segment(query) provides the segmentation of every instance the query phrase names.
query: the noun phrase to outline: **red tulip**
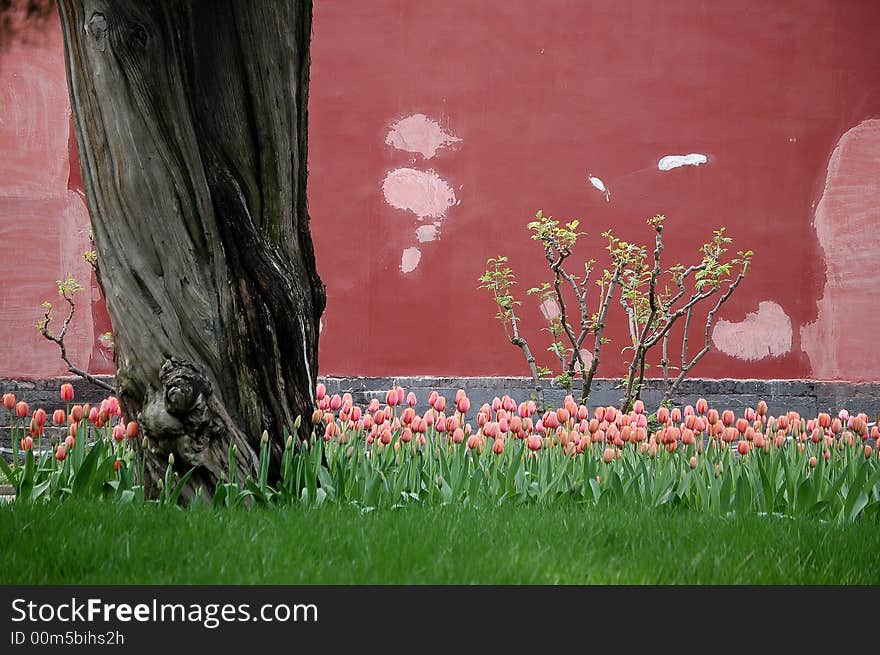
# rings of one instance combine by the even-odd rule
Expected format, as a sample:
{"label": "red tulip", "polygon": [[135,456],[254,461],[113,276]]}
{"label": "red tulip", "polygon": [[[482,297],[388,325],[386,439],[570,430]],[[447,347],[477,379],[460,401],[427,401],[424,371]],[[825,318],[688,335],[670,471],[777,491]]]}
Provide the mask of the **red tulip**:
{"label": "red tulip", "polygon": [[120,468],[121,462],[121,460],[120,459],[116,459],[114,463],[114,471],[118,472]]}
{"label": "red tulip", "polygon": [[2,397],[2,404],[6,409],[11,411],[15,408],[16,404],[16,397],[14,393],[5,393]]}
{"label": "red tulip", "polygon": [[65,411],[62,409],[58,409],[53,412],[52,420],[55,425],[63,425],[66,421]]}
{"label": "red tulip", "polygon": [[126,426],[126,436],[131,439],[135,439],[139,434],[139,424],[135,421],[130,421]]}

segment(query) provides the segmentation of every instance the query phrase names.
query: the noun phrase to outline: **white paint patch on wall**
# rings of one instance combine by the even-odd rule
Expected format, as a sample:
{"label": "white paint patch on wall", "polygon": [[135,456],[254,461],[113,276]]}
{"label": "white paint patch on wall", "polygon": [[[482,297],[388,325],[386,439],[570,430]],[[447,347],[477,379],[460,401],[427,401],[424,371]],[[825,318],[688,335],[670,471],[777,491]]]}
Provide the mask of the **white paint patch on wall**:
{"label": "white paint patch on wall", "polygon": [[438,223],[432,223],[432,224],[422,225],[417,228],[416,233],[417,238],[420,243],[432,242],[438,237]]}
{"label": "white paint patch on wall", "polygon": [[880,361],[877,357],[876,329],[870,317],[877,304],[880,275],[874,243],[880,218],[880,119],[868,119],[853,127],[841,136],[828,163],[824,190],[815,212],[813,223],[825,264],[825,284],[817,304],[817,317],[815,321],[800,327],[801,348],[809,356],[813,379],[825,380],[874,381],[880,379]]}
{"label": "white paint patch on wall", "polygon": [[[592,352],[587,349],[583,348],[579,350],[579,352],[584,362],[585,366],[588,370],[591,365],[593,360],[593,356]],[[581,368],[579,363],[577,361],[575,364],[575,371],[580,372]]]}
{"label": "white paint patch on wall", "polygon": [[658,169],[661,171],[667,171],[684,166],[699,166],[708,162],[708,158],[705,154],[695,153],[684,155],[668,155],[661,158],[658,163]]}
{"label": "white paint patch on wall", "polygon": [[413,212],[420,219],[445,217],[446,211],[456,203],[456,198],[452,187],[432,170],[424,171],[408,168],[399,168],[389,172],[384,179],[382,187],[385,200],[392,207]]}
{"label": "white paint patch on wall", "polygon": [[792,326],[790,318],[778,304],[772,301],[763,301],[759,303],[757,312],[749,313],[742,322],[733,323],[722,319],[717,322],[712,333],[712,339],[719,350],[731,356],[745,360],[752,361],[784,355],[791,350],[792,336]]}
{"label": "white paint patch on wall", "polygon": [[400,268],[403,273],[409,273],[413,271],[418,267],[421,257],[421,251],[415,247],[410,247],[403,250]]}
{"label": "white paint patch on wall", "polygon": [[421,154],[427,159],[433,158],[438,150],[453,143],[460,142],[461,139],[445,132],[438,122],[429,118],[423,114],[414,114],[398,121],[392,126],[385,139],[385,143],[399,150]]}
{"label": "white paint patch on wall", "polygon": [[547,299],[542,302],[540,306],[541,313],[548,321],[556,318],[561,315],[560,307],[556,301],[552,299]]}
{"label": "white paint patch on wall", "polygon": [[592,186],[604,194],[606,202],[610,202],[610,192],[603,181],[603,180],[595,176],[588,172],[587,176],[588,180]]}

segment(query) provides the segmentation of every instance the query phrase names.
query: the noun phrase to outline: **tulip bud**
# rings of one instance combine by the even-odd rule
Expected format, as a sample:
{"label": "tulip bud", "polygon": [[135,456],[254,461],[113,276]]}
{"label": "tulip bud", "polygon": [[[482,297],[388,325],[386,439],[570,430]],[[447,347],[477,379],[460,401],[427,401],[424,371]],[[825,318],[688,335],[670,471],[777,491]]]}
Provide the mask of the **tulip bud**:
{"label": "tulip bud", "polygon": [[117,458],[114,463],[114,471],[118,472],[120,468],[121,464],[121,460]]}
{"label": "tulip bud", "polygon": [[137,421],[130,421],[126,426],[126,436],[131,439],[136,439],[140,433],[139,426]]}
{"label": "tulip bud", "polygon": [[268,443],[269,441],[269,435],[267,430],[264,430],[261,436],[261,444],[264,445]]}
{"label": "tulip bud", "polygon": [[169,466],[173,467],[175,462],[174,454],[170,453],[168,457],[168,462]]}

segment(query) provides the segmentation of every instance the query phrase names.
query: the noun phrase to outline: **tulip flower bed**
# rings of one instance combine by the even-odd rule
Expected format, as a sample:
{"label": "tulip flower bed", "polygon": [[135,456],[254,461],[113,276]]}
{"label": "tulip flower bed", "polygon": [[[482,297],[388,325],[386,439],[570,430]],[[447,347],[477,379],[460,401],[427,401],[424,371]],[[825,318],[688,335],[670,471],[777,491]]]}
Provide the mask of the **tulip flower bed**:
{"label": "tulip flower bed", "polygon": [[[259,470],[253,478],[239,480],[232,465],[211,495],[200,494],[195,502],[222,506],[346,504],[367,510],[412,505],[599,505],[625,499],[647,509],[668,506],[721,515],[731,513],[813,517],[839,523],[880,518],[880,463],[874,451],[878,426],[869,429],[866,415],[823,414],[809,420],[794,413],[772,416],[763,401],[737,418],[731,410],[717,411],[701,399],[694,408],[662,408],[648,417],[640,400],[629,415],[610,407],[587,408],[567,397],[563,407],[539,413],[532,401],[518,403],[506,396],[473,412],[467,394],[461,389],[447,409],[447,399],[432,391],[425,413],[416,413],[417,398],[397,386],[361,409],[348,394],[330,396],[318,385],[311,440],[298,449],[288,436],[279,480],[270,482],[268,435],[263,437]],[[33,411],[7,394],[2,401],[9,410],[17,449],[12,465],[0,461],[2,472],[15,489],[17,502],[51,501],[70,496],[145,502],[139,430],[135,422],[123,423],[118,403],[112,396],[93,408],[78,405],[54,412],[52,427],[44,410]],[[176,504],[190,472],[176,471],[172,457],[157,498],[148,502]],[[69,391],[62,388],[62,400],[72,402]]]}

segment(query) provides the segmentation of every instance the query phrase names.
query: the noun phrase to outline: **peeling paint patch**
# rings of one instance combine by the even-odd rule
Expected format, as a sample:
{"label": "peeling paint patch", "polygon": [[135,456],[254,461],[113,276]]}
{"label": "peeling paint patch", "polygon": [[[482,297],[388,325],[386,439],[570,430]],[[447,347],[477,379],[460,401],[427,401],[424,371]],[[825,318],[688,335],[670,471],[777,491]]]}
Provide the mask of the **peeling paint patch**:
{"label": "peeling paint patch", "polygon": [[684,166],[699,166],[708,162],[708,158],[705,154],[695,153],[684,155],[668,155],[661,158],[658,163],[658,169],[661,171],[667,171]]}
{"label": "peeling paint patch", "polygon": [[418,267],[421,257],[421,251],[415,247],[410,247],[403,250],[400,268],[403,273],[409,273],[413,271]]}
{"label": "peeling paint patch", "polygon": [[876,329],[868,316],[877,302],[877,290],[880,286],[880,270],[876,263],[876,249],[873,245],[880,219],[880,119],[865,120],[849,130],[840,138],[829,160],[823,194],[815,210],[814,226],[825,257],[826,279],[822,297],[817,303],[818,315],[816,321],[800,328],[801,347],[810,359],[814,379],[844,379],[852,381],[870,381],[880,379],[880,364],[876,356]]}
{"label": "peeling paint patch", "polygon": [[424,171],[408,168],[399,168],[389,172],[383,182],[382,188],[386,202],[393,207],[413,212],[419,219],[444,217],[448,209],[456,204],[456,197],[450,185],[432,170]]}
{"label": "peeling paint patch", "polygon": [[432,224],[422,225],[417,228],[416,233],[417,238],[420,243],[432,242],[438,237],[438,223],[432,223]]}
{"label": "peeling paint patch", "polygon": [[609,190],[601,179],[589,173],[587,175],[588,180],[592,186],[604,194],[606,202],[610,202],[611,195]]}
{"label": "peeling paint patch", "polygon": [[772,301],[763,301],[759,303],[757,312],[749,313],[742,322],[733,323],[722,319],[717,322],[712,333],[712,339],[719,350],[731,356],[748,361],[752,361],[784,355],[791,350],[792,336],[792,327],[790,318],[778,304]]}
{"label": "peeling paint patch", "polygon": [[[593,360],[593,356],[592,352],[584,348],[579,350],[581,357],[588,370],[591,365]],[[575,371],[580,372],[581,368],[579,363],[577,361],[575,364]]]}
{"label": "peeling paint patch", "polygon": [[553,320],[561,315],[561,311],[557,302],[552,299],[547,299],[542,302],[540,306],[540,310],[543,315],[548,321]]}
{"label": "peeling paint patch", "polygon": [[423,114],[414,114],[398,121],[392,126],[385,139],[385,143],[399,150],[421,154],[427,159],[433,158],[438,150],[451,144],[462,141],[461,139],[445,132],[438,122],[429,118]]}

